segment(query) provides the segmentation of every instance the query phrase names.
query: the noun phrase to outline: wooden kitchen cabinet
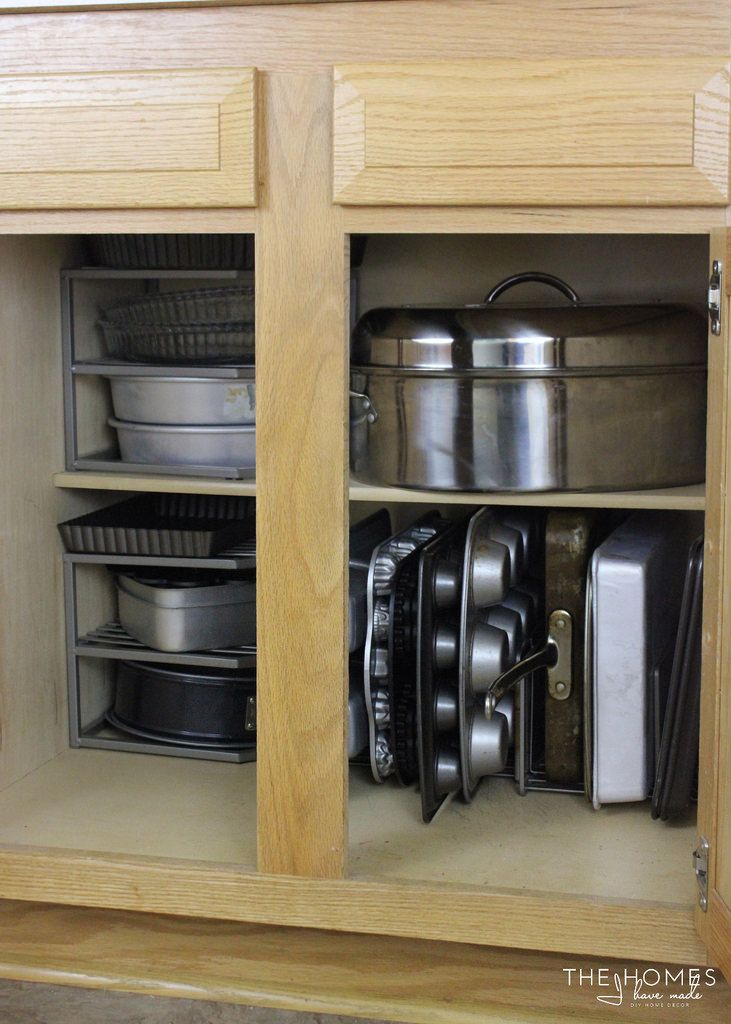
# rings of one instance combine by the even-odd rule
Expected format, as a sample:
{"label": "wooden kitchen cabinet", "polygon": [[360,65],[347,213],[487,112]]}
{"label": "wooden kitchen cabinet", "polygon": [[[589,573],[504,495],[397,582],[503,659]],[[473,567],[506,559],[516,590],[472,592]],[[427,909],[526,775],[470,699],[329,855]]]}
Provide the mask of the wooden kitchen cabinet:
{"label": "wooden kitchen cabinet", "polygon": [[135,72],[0,76],[0,207],[8,209],[253,206],[256,200],[255,71],[250,68],[203,68]]}
{"label": "wooden kitchen cabinet", "polygon": [[643,206],[727,205],[729,197],[729,62],[724,53],[713,58],[587,58],[522,60],[514,59],[336,66],[334,80],[334,200],[346,204],[578,206],[588,205]]}
{"label": "wooden kitchen cabinet", "polygon": [[[167,81],[181,111],[176,75],[210,83],[238,81],[246,96],[223,148],[232,155],[220,181],[209,165],[207,112],[185,162],[185,131],[173,115],[161,140],[179,163],[172,192],[154,191],[160,165],[138,165],[117,138],[108,163],[84,164],[83,149],[0,153],[0,415],[3,427],[0,574],[0,898],[439,940],[583,955],[731,965],[731,797],[728,567],[731,517],[726,498],[729,451],[728,273],[724,274],[721,335],[710,337],[707,486],[607,495],[435,495],[349,484],[347,471],[348,391],[348,241],[351,234],[429,236],[437,253],[442,238],[478,236],[531,238],[580,239],[589,263],[592,237],[611,236],[620,260],[624,237],[687,237],[701,293],[713,259],[727,267],[729,4],[643,3],[622,11],[569,2],[453,3],[383,0],[379,4],[339,3],[165,11],[7,16],[0,37],[6,96],[30,97],[30,75],[44,99],[34,121],[45,132],[57,99],[67,104],[69,83],[115,81],[120,121],[76,112],[69,122],[85,137],[127,124],[144,154],[147,123],[125,99],[129,82]],[[413,794],[348,784],[345,750],[347,518],[365,503],[443,502],[705,510],[707,567],[704,612],[703,736],[697,829],[666,830],[631,809],[600,816],[561,797],[534,795],[514,807],[504,798],[426,828],[409,817]],[[68,748],[58,521],[128,490],[253,493],[258,502],[259,768]],[[251,232],[256,236],[258,469],[256,486],[230,481],[61,471],[63,464],[58,271],[81,260],[83,236],[90,232]],[[510,833],[511,815],[521,836],[514,874],[489,871],[490,846]],[[700,910],[691,854],[700,835],[709,840],[709,910]],[[68,18],[82,39],[69,56],[59,26]],[[12,105],[0,133],[19,131],[19,107]],[[495,117],[480,101],[503,90]],[[222,69],[257,68],[258,99],[253,117],[253,73]],[[584,859],[575,875],[565,869],[577,848]],[[683,262],[683,251],[666,262],[669,279]],[[434,275],[460,273],[454,258]],[[512,163],[522,135],[524,165]],[[612,277],[606,261],[595,272]]]}

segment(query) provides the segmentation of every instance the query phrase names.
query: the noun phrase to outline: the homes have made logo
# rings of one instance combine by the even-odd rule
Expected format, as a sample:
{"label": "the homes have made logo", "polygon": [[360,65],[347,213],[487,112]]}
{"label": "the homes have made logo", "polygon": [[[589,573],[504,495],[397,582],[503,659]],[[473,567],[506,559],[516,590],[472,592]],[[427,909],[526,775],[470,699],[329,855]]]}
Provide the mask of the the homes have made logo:
{"label": "the homes have made logo", "polygon": [[661,967],[633,966],[610,968],[563,968],[563,973],[569,988],[592,989],[598,1002],[615,1007],[621,1006],[663,1008],[670,1010],[691,1005],[703,999],[704,991],[715,986],[718,980],[713,968]]}

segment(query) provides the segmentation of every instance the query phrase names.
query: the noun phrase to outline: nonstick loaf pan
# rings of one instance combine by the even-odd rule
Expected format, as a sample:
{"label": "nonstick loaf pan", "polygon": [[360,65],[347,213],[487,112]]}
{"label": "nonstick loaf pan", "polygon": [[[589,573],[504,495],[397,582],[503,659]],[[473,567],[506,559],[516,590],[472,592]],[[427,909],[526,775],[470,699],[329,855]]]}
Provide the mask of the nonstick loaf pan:
{"label": "nonstick loaf pan", "polygon": [[188,581],[142,578],[121,574],[117,578],[119,617],[122,627],[135,639],[153,649],[168,652],[198,651],[256,643],[256,599],[254,578],[210,581],[207,576],[196,578],[193,574]]}
{"label": "nonstick loaf pan", "polygon": [[137,555],[175,557],[208,557],[255,538],[254,499],[239,496],[215,495],[160,494],[137,496],[60,524],[58,528],[67,551],[92,554]]}

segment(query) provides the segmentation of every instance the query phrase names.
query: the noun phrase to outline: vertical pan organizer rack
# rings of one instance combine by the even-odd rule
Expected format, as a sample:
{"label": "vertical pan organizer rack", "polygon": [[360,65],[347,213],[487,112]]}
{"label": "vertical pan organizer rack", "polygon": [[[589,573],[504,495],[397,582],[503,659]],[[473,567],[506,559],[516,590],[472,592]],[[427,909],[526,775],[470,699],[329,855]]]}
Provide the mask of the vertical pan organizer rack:
{"label": "vertical pan organizer rack", "polygon": [[[122,270],[103,268],[82,268],[61,271],[62,336],[65,430],[65,461],[67,470],[120,471],[131,473],[200,476],[229,479],[254,479],[253,469],[209,466],[148,464],[121,462],[116,452],[112,449],[85,454],[80,452],[77,389],[79,378],[134,374],[138,376],[159,375],[163,373],[167,376],[191,376],[191,366],[143,364],[104,357],[80,359],[78,353],[77,325],[75,316],[76,288],[79,282],[142,282],[148,292],[157,290],[160,281],[233,283],[253,280],[253,272],[233,270]],[[251,369],[230,365],[215,365],[205,367],[195,366],[195,376],[214,379],[240,379]]]}
{"label": "vertical pan organizer rack", "polygon": [[[114,700],[114,672],[121,661],[229,670],[255,668],[256,646],[249,646],[181,653],[162,652],[143,645],[126,633],[114,614],[112,573],[137,568],[212,570],[225,574],[255,569],[256,561],[254,537],[210,557],[66,552],[63,557],[70,746],[84,747],[240,763],[256,760],[255,744],[243,749],[227,749],[158,741],[119,730],[105,717]],[[220,286],[238,282],[253,283],[253,270],[121,269],[86,267],[61,271],[61,310],[65,429],[65,461],[67,470],[243,479],[252,479],[255,471],[230,467],[142,464],[121,461],[104,426],[110,407],[108,397],[99,385],[79,399],[80,384],[119,375],[183,377],[191,376],[237,381],[250,374],[251,367],[232,365],[199,366],[145,363],[105,356],[97,333],[98,297],[93,291],[122,298],[126,287],[140,290],[141,295],[160,291],[160,282],[193,285],[206,282]],[[256,729],[256,700],[248,698],[245,728]],[[86,611],[88,593],[99,595],[99,607]],[[90,629],[89,615],[98,614],[107,621]],[[81,429],[81,416],[87,416]]]}
{"label": "vertical pan organizer rack", "polygon": [[[85,704],[81,667],[81,659],[101,659],[105,662],[133,661],[226,669],[250,669],[256,666],[256,648],[252,646],[235,647],[202,652],[168,653],[149,648],[130,637],[115,619],[81,635],[78,606],[78,573],[84,566],[210,569],[225,572],[253,569],[256,561],[253,539],[212,558],[185,558],[127,555],[66,553],[63,558],[66,630],[70,737],[71,747],[88,747],[242,763],[255,760],[255,748],[237,750],[213,749],[150,741],[120,732],[107,722],[105,704],[111,704],[111,685],[97,675],[95,703],[97,711],[89,716]],[[256,701],[250,698],[246,719],[255,727]]]}

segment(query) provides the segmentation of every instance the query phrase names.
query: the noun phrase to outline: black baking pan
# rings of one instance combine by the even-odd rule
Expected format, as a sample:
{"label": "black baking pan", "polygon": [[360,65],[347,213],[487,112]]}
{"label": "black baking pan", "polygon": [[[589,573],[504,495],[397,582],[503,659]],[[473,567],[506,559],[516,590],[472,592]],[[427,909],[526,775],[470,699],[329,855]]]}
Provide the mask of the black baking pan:
{"label": "black baking pan", "polygon": [[118,666],[114,706],[107,716],[110,723],[133,734],[168,742],[182,743],[186,745],[227,749],[238,749],[252,745],[256,740],[256,669],[213,669],[122,661]]}
{"label": "black baking pan", "polygon": [[80,517],[61,523],[58,528],[67,551],[91,554],[102,554],[180,557],[208,557],[248,540],[253,540],[255,531],[254,500],[247,497],[161,494],[134,497]]}
{"label": "black baking pan", "polygon": [[686,577],[669,686],[651,808],[652,818],[666,820],[681,817],[690,805],[694,783],[697,777],[699,750],[701,657],[702,633],[703,537],[695,541],[690,550]]}
{"label": "black baking pan", "polygon": [[134,269],[249,270],[253,268],[254,249],[253,236],[241,234],[106,234],[89,236],[90,254],[94,264],[119,269]]}

